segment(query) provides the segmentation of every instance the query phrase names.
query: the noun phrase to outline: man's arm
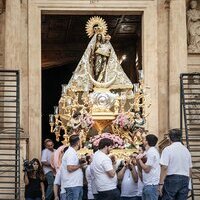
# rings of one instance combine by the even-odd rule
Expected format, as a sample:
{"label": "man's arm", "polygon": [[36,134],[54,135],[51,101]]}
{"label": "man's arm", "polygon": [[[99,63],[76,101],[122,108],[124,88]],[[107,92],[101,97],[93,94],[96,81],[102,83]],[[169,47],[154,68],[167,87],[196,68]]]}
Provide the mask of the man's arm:
{"label": "man's arm", "polygon": [[161,171],[159,185],[159,190],[160,196],[162,196],[162,192],[165,178],[166,178],[168,166],[162,165],[161,166]]}
{"label": "man's arm", "polygon": [[161,166],[161,171],[160,178],[160,182],[158,183],[163,184],[164,184],[165,176],[166,178],[168,166],[162,165]]}
{"label": "man's arm", "polygon": [[131,171],[132,177],[135,183],[139,182],[138,181],[138,174],[136,170],[135,165],[131,164],[130,165],[130,166],[132,170]]}
{"label": "man's arm", "polygon": [[78,165],[67,165],[67,169],[69,172],[73,172],[80,168],[82,166]]}
{"label": "man's arm", "polygon": [[73,172],[82,167],[80,166],[82,165],[67,165],[67,169],[69,172]]}
{"label": "man's arm", "polygon": [[46,149],[42,151],[42,156],[41,161],[42,165],[49,167],[52,165],[47,161],[47,156]]}
{"label": "man's arm", "polygon": [[118,179],[121,180],[122,180],[125,172],[127,168],[125,164],[122,169],[118,172]]}
{"label": "man's arm", "polygon": [[55,183],[53,187],[54,195],[54,200],[59,200],[59,191],[58,193],[59,189],[60,186],[56,184]]}
{"label": "man's arm", "polygon": [[151,169],[151,166],[144,164],[142,160],[140,159],[138,160],[141,167],[144,171],[145,173],[149,173]]}
{"label": "man's arm", "polygon": [[79,169],[80,168],[84,168],[86,165],[86,163],[81,163],[83,164],[75,165],[67,165],[67,169],[69,172],[73,172]]}
{"label": "man's arm", "polygon": [[114,169],[108,171],[106,171],[107,175],[111,178],[113,178],[114,177],[116,173]]}
{"label": "man's arm", "polygon": [[41,161],[42,165],[50,167],[52,165],[46,161]]}
{"label": "man's arm", "polygon": [[116,172],[112,164],[112,162],[110,158],[106,159],[101,163],[101,164],[104,169],[106,174],[111,178],[113,178],[116,174]]}

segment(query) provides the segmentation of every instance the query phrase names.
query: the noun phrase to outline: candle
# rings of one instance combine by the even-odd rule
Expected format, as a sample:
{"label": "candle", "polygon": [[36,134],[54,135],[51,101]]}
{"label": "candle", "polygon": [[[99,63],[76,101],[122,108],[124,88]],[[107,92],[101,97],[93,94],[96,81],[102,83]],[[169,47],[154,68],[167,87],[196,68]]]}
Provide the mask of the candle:
{"label": "candle", "polygon": [[137,93],[139,88],[139,83],[135,83],[133,84],[134,86],[134,93]]}
{"label": "candle", "polygon": [[54,123],[54,116],[55,115],[51,114],[49,116],[49,123]]}
{"label": "candle", "polygon": [[54,106],[54,115],[57,115],[58,113],[58,106]]}
{"label": "candle", "polygon": [[63,84],[61,85],[62,89],[62,96],[66,94],[67,86],[67,84]]}
{"label": "candle", "polygon": [[139,74],[139,80],[143,80],[143,76],[144,78],[143,74],[143,70],[138,70]]}

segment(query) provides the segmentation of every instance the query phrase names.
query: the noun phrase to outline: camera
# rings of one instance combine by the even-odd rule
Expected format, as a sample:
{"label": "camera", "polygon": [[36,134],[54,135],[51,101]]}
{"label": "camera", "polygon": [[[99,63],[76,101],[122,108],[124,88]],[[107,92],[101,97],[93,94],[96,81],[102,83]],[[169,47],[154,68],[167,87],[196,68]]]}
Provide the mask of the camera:
{"label": "camera", "polygon": [[86,158],[85,156],[81,156],[81,158],[79,160],[79,164],[81,165],[87,163]]}
{"label": "camera", "polygon": [[34,170],[31,162],[28,162],[30,161],[26,159],[24,160],[23,161],[23,169],[24,167],[23,171],[26,172],[30,172]]}

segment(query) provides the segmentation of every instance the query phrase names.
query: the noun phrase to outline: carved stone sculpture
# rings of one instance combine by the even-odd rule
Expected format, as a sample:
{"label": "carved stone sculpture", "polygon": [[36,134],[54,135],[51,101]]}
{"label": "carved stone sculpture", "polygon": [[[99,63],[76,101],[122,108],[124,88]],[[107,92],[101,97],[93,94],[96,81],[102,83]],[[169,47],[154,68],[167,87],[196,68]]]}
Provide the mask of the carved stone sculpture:
{"label": "carved stone sculpture", "polygon": [[187,19],[188,37],[188,52],[191,53],[200,53],[200,10],[197,9],[198,5],[197,0],[191,0],[190,3],[190,8],[187,12]]}

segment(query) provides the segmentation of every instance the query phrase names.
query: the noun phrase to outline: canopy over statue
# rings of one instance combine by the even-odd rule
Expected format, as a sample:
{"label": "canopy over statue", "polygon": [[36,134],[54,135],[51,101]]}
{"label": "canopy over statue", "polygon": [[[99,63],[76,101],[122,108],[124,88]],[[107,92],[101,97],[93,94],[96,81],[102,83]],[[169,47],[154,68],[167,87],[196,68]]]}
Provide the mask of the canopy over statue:
{"label": "canopy over statue", "polygon": [[93,36],[86,49],[80,61],[79,62],[77,67],[73,74],[73,75],[68,84],[69,88],[74,82],[77,83],[77,91],[91,91],[95,87],[99,88],[120,89],[130,89],[133,87],[131,82],[123,70],[120,64],[113,47],[110,42],[110,36],[106,34],[107,26],[102,18],[94,17],[88,21],[86,28],[87,32],[89,36]]}

